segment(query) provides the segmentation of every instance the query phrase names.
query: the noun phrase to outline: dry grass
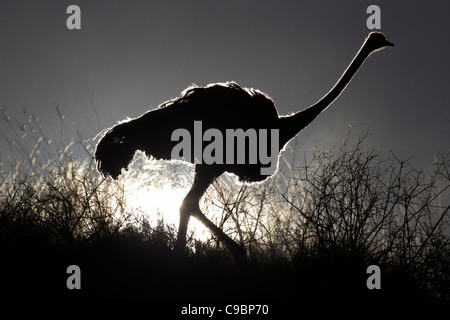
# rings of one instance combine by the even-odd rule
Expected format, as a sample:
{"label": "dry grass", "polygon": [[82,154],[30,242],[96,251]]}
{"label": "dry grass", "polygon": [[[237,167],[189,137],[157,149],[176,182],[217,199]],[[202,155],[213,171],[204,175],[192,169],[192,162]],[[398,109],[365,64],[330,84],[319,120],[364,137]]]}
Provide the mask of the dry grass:
{"label": "dry grass", "polygon": [[[407,161],[401,161],[393,155],[387,159],[364,146],[363,139],[350,143],[349,137],[338,149],[313,153],[287,172],[276,176],[265,183],[251,186],[234,184],[228,176],[219,180],[208,190],[201,208],[208,213],[214,212],[213,220],[231,236],[247,248],[250,264],[244,268],[233,264],[225,248],[212,236],[200,241],[191,234],[189,241],[189,255],[181,257],[173,252],[176,228],[163,222],[152,224],[142,213],[127,205],[124,181],[118,182],[103,178],[97,172],[92,156],[93,145],[86,139],[71,140],[65,134],[63,117],[58,109],[63,133],[61,141],[51,141],[35,117],[24,112],[24,120],[12,120],[4,111],[1,118],[3,143],[10,149],[2,152],[0,191],[0,249],[2,253],[2,273],[11,275],[3,286],[15,294],[37,296],[70,297],[220,298],[341,298],[388,297],[450,299],[450,245],[449,204],[450,176],[449,155],[442,156],[430,171],[417,170]],[[79,264],[82,270],[82,290],[75,292],[65,289],[65,268],[71,264]],[[366,268],[372,264],[380,265],[383,274],[381,291],[375,292],[365,288]]]}

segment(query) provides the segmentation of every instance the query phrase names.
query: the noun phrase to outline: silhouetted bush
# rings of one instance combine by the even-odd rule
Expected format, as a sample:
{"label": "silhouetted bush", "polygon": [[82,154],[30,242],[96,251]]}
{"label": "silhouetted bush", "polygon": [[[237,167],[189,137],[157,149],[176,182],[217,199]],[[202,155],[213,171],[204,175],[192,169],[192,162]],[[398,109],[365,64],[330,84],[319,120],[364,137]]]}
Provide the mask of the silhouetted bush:
{"label": "silhouetted bush", "polygon": [[[63,144],[56,152],[49,149],[48,139],[36,135],[31,153],[19,147],[17,152],[27,156],[8,173],[3,163],[0,185],[0,271],[4,278],[1,288],[11,296],[66,298],[147,298],[156,299],[231,298],[280,299],[309,298],[328,299],[403,298],[450,299],[450,266],[449,207],[450,171],[448,155],[440,158],[431,171],[415,170],[409,162],[398,159],[393,155],[386,160],[378,153],[365,147],[360,139],[352,145],[348,140],[336,150],[316,152],[283,174],[278,173],[266,183],[248,186],[235,184],[228,175],[215,182],[202,200],[202,210],[228,234],[247,248],[249,261],[246,266],[236,265],[225,248],[212,236],[200,240],[190,233],[187,254],[182,256],[173,252],[177,229],[161,220],[156,224],[149,220],[149,215],[127,205],[124,183],[103,178],[98,173],[92,159],[92,146],[81,138],[78,144],[84,148],[84,161],[78,161],[68,148],[75,143]],[[74,263],[82,269],[82,290],[69,290],[66,286],[66,268]],[[381,290],[368,290],[366,286],[366,268],[374,263],[382,269]]]}

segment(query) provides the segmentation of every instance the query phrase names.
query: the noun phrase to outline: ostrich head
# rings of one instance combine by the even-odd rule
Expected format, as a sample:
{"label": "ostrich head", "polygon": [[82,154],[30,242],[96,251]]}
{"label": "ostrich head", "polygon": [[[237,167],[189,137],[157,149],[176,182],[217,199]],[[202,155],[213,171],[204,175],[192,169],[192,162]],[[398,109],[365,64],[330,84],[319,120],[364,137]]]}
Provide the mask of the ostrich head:
{"label": "ostrich head", "polygon": [[115,179],[121,174],[121,169],[124,168],[126,169],[133,158],[136,150],[135,146],[136,140],[131,134],[130,127],[128,122],[124,122],[113,127],[106,131],[106,132],[100,140],[95,151],[95,157],[98,169],[104,176],[110,176]]}
{"label": "ostrich head", "polygon": [[380,50],[386,47],[390,47],[394,46],[394,44],[388,41],[383,33],[379,32],[371,32],[366,40],[365,45],[371,52],[375,52]]}

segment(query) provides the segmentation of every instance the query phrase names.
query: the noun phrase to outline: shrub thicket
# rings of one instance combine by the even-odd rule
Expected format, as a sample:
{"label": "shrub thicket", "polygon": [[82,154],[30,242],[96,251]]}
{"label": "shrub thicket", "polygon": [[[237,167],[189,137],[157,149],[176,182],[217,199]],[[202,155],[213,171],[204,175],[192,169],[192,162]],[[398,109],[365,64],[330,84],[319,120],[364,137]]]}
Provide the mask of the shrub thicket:
{"label": "shrub thicket", "polygon": [[[399,160],[393,155],[386,159],[357,140],[352,144],[348,138],[337,150],[317,151],[287,171],[257,185],[237,185],[226,175],[210,187],[202,202],[202,209],[228,234],[247,249],[249,261],[247,266],[235,265],[227,251],[213,236],[200,240],[190,233],[187,256],[179,256],[173,251],[177,228],[160,220],[158,224],[151,223],[146,215],[129,206],[125,195],[126,181],[113,181],[98,174],[92,156],[92,144],[81,138],[76,144],[65,138],[55,149],[34,117],[26,115],[25,125],[17,125],[4,113],[1,121],[11,130],[2,132],[13,157],[2,155],[0,190],[0,240],[2,287],[12,295],[45,297],[206,298],[385,298],[394,297],[409,298],[450,299],[450,241],[449,210],[450,168],[448,155],[441,157],[430,171],[417,170],[407,161]],[[82,269],[82,290],[68,290],[66,286],[66,268],[74,263]],[[367,290],[367,267],[373,264],[380,266],[382,273],[382,290]],[[82,147],[77,155],[70,151],[73,146]]]}

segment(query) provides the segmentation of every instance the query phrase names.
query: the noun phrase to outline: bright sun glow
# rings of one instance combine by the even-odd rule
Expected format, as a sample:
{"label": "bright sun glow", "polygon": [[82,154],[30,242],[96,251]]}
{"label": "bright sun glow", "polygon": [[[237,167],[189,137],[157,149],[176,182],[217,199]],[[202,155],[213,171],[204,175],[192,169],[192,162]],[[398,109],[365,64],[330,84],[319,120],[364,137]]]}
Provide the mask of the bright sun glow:
{"label": "bright sun glow", "polygon": [[[163,219],[164,223],[169,225],[173,225],[178,228],[179,218],[179,209],[182,201],[190,189],[193,178],[193,173],[188,172],[185,165],[155,161],[151,161],[141,157],[136,158],[134,164],[123,176],[124,181],[125,197],[128,206],[143,214],[149,221],[151,225],[156,226],[159,220]],[[209,235],[204,226],[195,219],[191,219],[189,225],[189,229],[194,231],[194,236],[199,239],[204,239]]]}
{"label": "bright sun glow", "polygon": [[134,208],[141,209],[145,215],[160,215],[166,223],[177,225],[179,217],[179,208],[183,199],[186,194],[185,190],[178,189],[174,189],[169,185],[163,185],[162,187],[156,188],[154,186],[144,187],[137,187],[129,184],[127,186],[126,197],[128,205]]}

